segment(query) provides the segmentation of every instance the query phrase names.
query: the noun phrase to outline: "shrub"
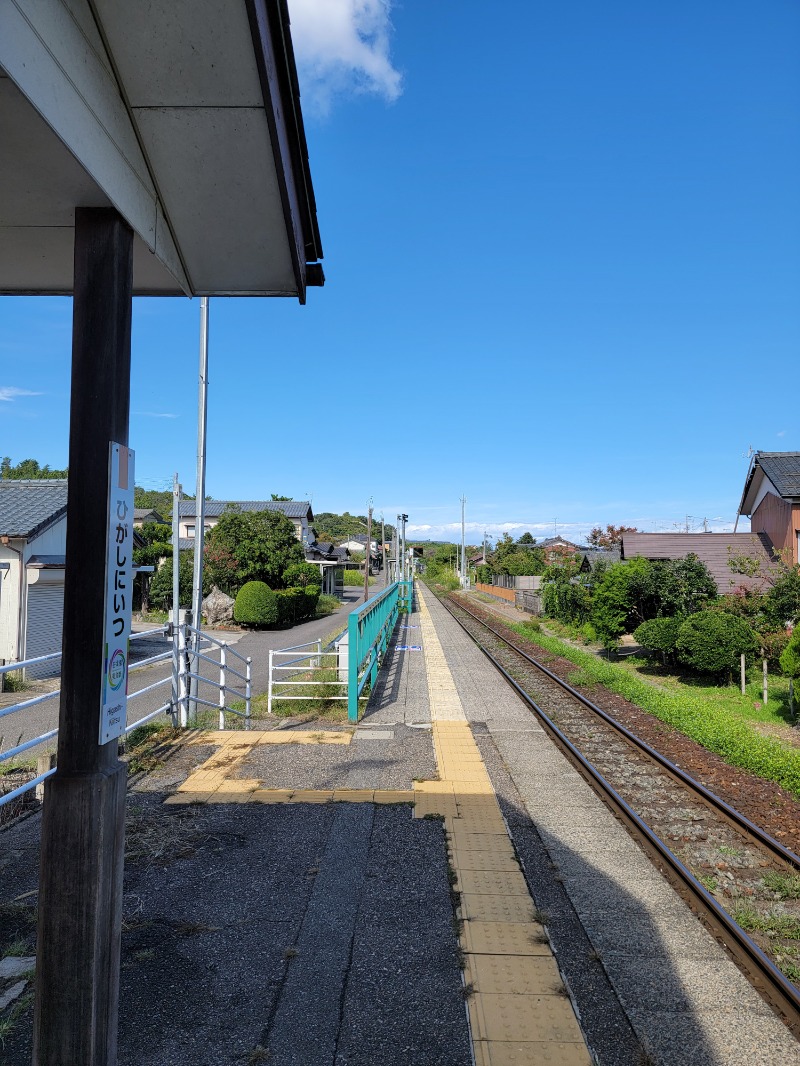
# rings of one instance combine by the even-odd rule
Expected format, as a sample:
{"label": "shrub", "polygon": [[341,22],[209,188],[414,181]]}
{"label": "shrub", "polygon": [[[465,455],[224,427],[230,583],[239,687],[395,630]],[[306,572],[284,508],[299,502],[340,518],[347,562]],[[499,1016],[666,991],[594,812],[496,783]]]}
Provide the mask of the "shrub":
{"label": "shrub", "polygon": [[675,644],[675,650],[680,661],[701,673],[730,675],[736,666],[742,653],[752,655],[758,648],[756,636],[747,624],[736,616],[719,611],[703,611],[692,615],[682,623]]}
{"label": "shrub", "polygon": [[361,571],[355,570],[343,570],[343,584],[346,586],[359,586],[364,584],[364,575]]}
{"label": "shrub", "polygon": [[790,639],[786,647],[780,657],[780,664],[784,674],[792,678],[800,677],[800,626],[794,630]]}
{"label": "shrub", "polygon": [[321,581],[320,571],[318,567],[311,563],[305,562],[298,562],[288,567],[282,575],[283,583],[286,588],[296,587],[319,586]]}
{"label": "shrub", "polygon": [[759,635],[758,640],[770,667],[776,670],[781,666],[781,656],[786,649],[790,641],[790,633],[784,629],[773,632],[764,632]]}
{"label": "shrub", "polygon": [[321,594],[317,602],[316,613],[321,616],[329,615],[338,610],[341,605],[341,601],[337,597],[326,594]]}
{"label": "shrub", "polygon": [[651,653],[660,653],[664,661],[673,654],[678,635],[682,622],[680,618],[654,618],[643,623],[633,632],[634,640]]}
{"label": "shrub", "polygon": [[279,622],[279,609],[277,596],[266,583],[259,581],[248,581],[238,592],[234,606],[234,619],[241,624],[258,627],[274,625]]}

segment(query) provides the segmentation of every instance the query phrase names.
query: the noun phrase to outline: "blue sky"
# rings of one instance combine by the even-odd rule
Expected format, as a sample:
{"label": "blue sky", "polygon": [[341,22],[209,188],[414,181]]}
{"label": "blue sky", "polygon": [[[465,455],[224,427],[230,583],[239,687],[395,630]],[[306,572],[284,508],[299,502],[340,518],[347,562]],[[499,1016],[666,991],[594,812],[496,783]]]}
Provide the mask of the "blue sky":
{"label": "blue sky", "polygon": [[[640,0],[535,0],[499,5],[456,0],[290,0],[304,93],[303,104],[328,280],[302,307],[290,300],[211,300],[208,491],[214,498],[312,497],[314,509],[365,513],[368,498],[389,517],[405,510],[413,534],[445,538],[460,530],[460,495],[466,494],[469,532],[560,534],[579,540],[592,525],[621,522],[655,530],[709,519],[711,528],[731,528],[746,472],[748,449],[798,450],[796,365],[800,335],[800,67],[800,6],[791,0],[643,4]],[[164,488],[177,470],[188,492],[194,490],[199,301],[137,299],[134,309],[131,443],[137,454],[137,482]],[[0,301],[0,452],[16,461],[31,456],[57,467],[67,462],[71,307],[67,299],[7,298]]]}

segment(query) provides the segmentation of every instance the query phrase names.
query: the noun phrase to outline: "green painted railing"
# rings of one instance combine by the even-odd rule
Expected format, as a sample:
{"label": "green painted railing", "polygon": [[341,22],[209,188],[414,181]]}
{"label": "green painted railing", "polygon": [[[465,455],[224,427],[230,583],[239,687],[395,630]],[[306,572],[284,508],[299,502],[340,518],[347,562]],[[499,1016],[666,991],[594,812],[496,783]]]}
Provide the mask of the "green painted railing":
{"label": "green painted railing", "polygon": [[394,582],[359,608],[350,613],[348,620],[348,719],[353,722],[357,722],[359,697],[368,680],[374,686],[380,664],[401,611],[410,612],[413,604],[413,580]]}

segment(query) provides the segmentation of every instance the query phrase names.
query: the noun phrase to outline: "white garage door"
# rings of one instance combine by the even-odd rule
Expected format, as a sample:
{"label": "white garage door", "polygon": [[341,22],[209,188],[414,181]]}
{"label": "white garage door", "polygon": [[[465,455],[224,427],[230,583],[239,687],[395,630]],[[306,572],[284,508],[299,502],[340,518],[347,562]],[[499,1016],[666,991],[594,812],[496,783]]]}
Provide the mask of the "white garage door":
{"label": "white garage door", "polygon": [[[26,659],[61,651],[62,625],[64,601],[64,584],[35,584],[28,587],[28,600],[26,642]],[[60,658],[49,662],[30,667],[25,671],[30,678],[52,677],[60,674]]]}

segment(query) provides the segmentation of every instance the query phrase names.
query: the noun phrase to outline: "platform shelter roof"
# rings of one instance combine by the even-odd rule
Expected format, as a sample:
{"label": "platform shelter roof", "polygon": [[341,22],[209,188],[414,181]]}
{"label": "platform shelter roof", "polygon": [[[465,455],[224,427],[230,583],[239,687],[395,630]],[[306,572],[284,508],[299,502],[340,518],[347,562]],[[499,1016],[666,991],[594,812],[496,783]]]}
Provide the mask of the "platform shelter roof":
{"label": "platform shelter roof", "polygon": [[11,0],[0,7],[0,293],[69,294],[73,288],[73,236],[75,207],[114,207],[134,229],[134,292],[138,294],[267,295],[305,297],[307,285],[322,284],[321,247],[302,118],[286,0],[151,0],[127,4],[113,0]]}

